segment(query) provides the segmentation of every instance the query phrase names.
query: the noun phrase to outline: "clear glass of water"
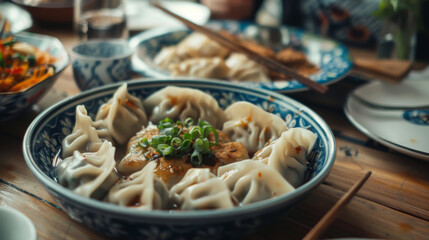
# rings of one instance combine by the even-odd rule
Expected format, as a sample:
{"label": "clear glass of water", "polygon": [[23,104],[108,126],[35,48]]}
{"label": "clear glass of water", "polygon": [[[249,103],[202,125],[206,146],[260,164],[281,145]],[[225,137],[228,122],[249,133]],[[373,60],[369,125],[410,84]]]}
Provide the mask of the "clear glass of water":
{"label": "clear glass of water", "polygon": [[125,9],[124,4],[125,0],[74,0],[74,26],[81,41],[85,41],[93,39],[116,39],[120,38],[124,39],[128,39],[128,33]]}

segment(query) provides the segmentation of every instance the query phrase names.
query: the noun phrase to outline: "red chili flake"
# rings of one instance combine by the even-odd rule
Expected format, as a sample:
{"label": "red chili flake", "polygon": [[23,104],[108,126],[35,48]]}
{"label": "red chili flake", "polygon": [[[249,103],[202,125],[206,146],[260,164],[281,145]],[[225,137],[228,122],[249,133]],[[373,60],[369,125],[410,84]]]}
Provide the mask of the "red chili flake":
{"label": "red chili flake", "polygon": [[125,100],[125,104],[135,109],[137,109],[137,106],[133,103],[127,99]]}
{"label": "red chili flake", "polygon": [[12,69],[6,68],[5,71],[6,73],[14,75],[18,75],[22,72],[22,68],[20,67]]}
{"label": "red chili flake", "polygon": [[297,154],[299,154],[302,149],[299,145],[298,147],[295,148]]}

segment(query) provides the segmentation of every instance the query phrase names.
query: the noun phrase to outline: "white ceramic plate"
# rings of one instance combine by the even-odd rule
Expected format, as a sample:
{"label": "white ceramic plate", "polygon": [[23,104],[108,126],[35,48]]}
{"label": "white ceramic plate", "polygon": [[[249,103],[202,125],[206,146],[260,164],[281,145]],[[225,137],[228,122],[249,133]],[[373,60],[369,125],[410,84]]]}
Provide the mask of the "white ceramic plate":
{"label": "white ceramic plate", "polygon": [[[155,27],[180,27],[185,26],[180,22],[157,9],[149,5],[149,1],[145,0],[127,0],[125,7],[126,8],[128,29],[132,31],[146,30]],[[210,10],[202,4],[186,1],[164,1],[163,4],[169,10],[197,24],[206,24],[210,17]]]}
{"label": "white ceramic plate", "polygon": [[379,82],[371,82],[360,87],[354,90],[349,96],[344,107],[345,113],[354,126],[369,137],[391,148],[408,155],[426,160],[429,160],[429,110],[392,110],[380,109],[372,107],[353,96],[354,94],[370,103],[390,107],[395,106],[404,107],[429,105],[429,82],[427,78],[418,78],[408,79],[401,84],[395,85]]}
{"label": "white ceramic plate", "polygon": [[11,32],[13,33],[17,33],[27,29],[31,27],[33,23],[32,19],[30,15],[27,11],[20,7],[12,3],[6,2],[0,2],[0,12],[2,16],[6,17],[11,24]]}

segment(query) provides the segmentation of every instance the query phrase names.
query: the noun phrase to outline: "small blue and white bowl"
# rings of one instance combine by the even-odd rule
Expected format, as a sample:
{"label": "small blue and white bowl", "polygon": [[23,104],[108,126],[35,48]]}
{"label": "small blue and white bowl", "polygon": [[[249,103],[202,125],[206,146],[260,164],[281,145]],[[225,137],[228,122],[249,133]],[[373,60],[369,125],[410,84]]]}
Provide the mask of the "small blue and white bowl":
{"label": "small blue and white bowl", "polygon": [[71,52],[73,74],[78,87],[83,91],[91,88],[125,80],[131,78],[131,61],[132,49],[128,46],[128,42],[124,40],[118,39],[116,40],[93,40],[81,43],[72,48],[72,54]]}
{"label": "small blue and white bowl", "polygon": [[330,129],[323,119],[310,109],[292,99],[280,94],[260,89],[254,89],[223,81],[178,79],[151,79],[128,81],[128,91],[133,95],[143,99],[158,90],[167,86],[189,87],[201,90],[213,96],[223,109],[237,101],[247,101],[257,105],[265,110],[278,115],[283,119],[289,127],[301,127],[306,128],[317,134],[318,138],[310,158],[306,182],[294,191],[278,197],[255,203],[230,209],[187,211],[139,211],[83,197],[64,187],[55,181],[53,171],[52,160],[61,148],[61,144],[66,135],[70,134],[74,126],[76,105],[84,104],[90,116],[94,117],[99,107],[111,97],[121,83],[114,84],[86,91],[60,102],[41,113],[30,125],[23,140],[23,151],[26,162],[32,172],[41,183],[70,217],[80,222],[84,225],[110,237],[127,237],[135,239],[222,239],[226,236],[242,235],[274,220],[281,216],[303,197],[309,193],[325,179],[333,165],[336,151],[334,138]]}

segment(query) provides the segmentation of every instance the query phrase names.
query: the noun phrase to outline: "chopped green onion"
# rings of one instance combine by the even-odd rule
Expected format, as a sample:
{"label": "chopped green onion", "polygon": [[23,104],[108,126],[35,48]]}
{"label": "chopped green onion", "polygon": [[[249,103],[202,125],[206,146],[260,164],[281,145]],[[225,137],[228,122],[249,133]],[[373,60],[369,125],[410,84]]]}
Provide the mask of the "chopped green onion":
{"label": "chopped green onion", "polygon": [[173,123],[173,120],[171,118],[167,117],[165,119],[160,121],[160,124],[169,123]]}
{"label": "chopped green onion", "polygon": [[[218,144],[219,140],[219,137],[216,129],[211,126],[207,121],[201,120],[198,121],[198,125],[192,125],[194,122],[192,118],[187,118],[184,124],[180,121],[173,122],[171,118],[166,118],[160,121],[158,127],[159,135],[154,135],[150,141],[146,137],[142,137],[138,142],[138,145],[143,148],[152,147],[157,151],[157,155],[169,158],[181,157],[185,154],[188,154],[192,152],[191,157],[191,162],[194,166],[203,164],[202,163],[203,156],[214,154],[210,150],[210,146]],[[207,137],[209,136],[212,131],[215,137],[215,142],[210,142]],[[150,150],[143,154],[146,160],[148,160],[147,154],[151,152]]]}
{"label": "chopped green onion", "polygon": [[201,134],[201,128],[197,126],[195,126],[195,128],[194,126],[190,132],[191,136],[192,136],[192,140],[194,140],[198,138]]}
{"label": "chopped green onion", "polygon": [[184,124],[186,128],[187,127],[191,127],[194,123],[193,119],[189,117],[185,120]]}
{"label": "chopped green onion", "polygon": [[176,137],[172,139],[171,142],[171,148],[172,146],[174,150],[179,150],[181,148],[182,140],[180,138]]}
{"label": "chopped green onion", "polygon": [[207,153],[209,152],[209,148],[210,144],[208,139],[206,137],[203,141],[203,149],[204,149],[203,153]]}
{"label": "chopped green onion", "polygon": [[182,139],[187,140],[192,140],[192,135],[189,133],[185,133],[182,135]]}
{"label": "chopped green onion", "polygon": [[0,66],[3,68],[5,68],[5,66],[2,53],[0,51]]}
{"label": "chopped green onion", "polygon": [[166,128],[164,132],[164,134],[171,136],[177,136],[179,131],[180,130],[176,127],[168,127],[170,128]]}
{"label": "chopped green onion", "polygon": [[160,150],[157,151],[160,152],[162,156],[167,156],[171,155],[172,151],[173,153],[173,149],[172,147],[167,145],[169,147],[163,148]]}
{"label": "chopped green onion", "polygon": [[158,137],[159,141],[159,144],[163,144],[167,143],[168,137],[165,135],[159,135],[159,139]]}
{"label": "chopped green onion", "polygon": [[202,155],[199,151],[195,150],[194,151],[191,156],[191,164],[195,166],[201,165],[202,163]]}
{"label": "chopped green onion", "polygon": [[27,61],[29,62],[29,67],[33,67],[35,65],[36,61],[36,59],[34,55],[30,55],[27,57]]}
{"label": "chopped green onion", "polygon": [[186,140],[184,140],[181,144],[181,150],[184,151],[188,149],[191,145],[191,141],[188,139]]}
{"label": "chopped green onion", "polygon": [[147,139],[148,138],[141,138],[139,142],[138,143],[139,146],[143,148],[144,148],[148,147],[149,143]]}
{"label": "chopped green onion", "polygon": [[[157,147],[157,151],[159,152],[161,156],[165,156],[172,152],[172,150],[171,146],[170,146],[167,144],[159,144]],[[171,148],[171,152],[170,150]]]}
{"label": "chopped green onion", "polygon": [[210,125],[208,122],[200,119],[198,123],[198,126],[202,127],[208,125]]}
{"label": "chopped green onion", "polygon": [[217,130],[211,126],[204,126],[203,128],[203,132],[205,136],[203,137],[208,137],[208,134],[209,136],[210,132],[212,132],[215,138],[215,142],[210,142],[210,145],[217,145],[219,142],[219,136]]}
{"label": "chopped green onion", "polygon": [[194,142],[193,147],[193,149],[200,152],[204,152],[204,141],[200,138],[199,138]]}
{"label": "chopped green onion", "polygon": [[14,39],[11,40],[2,44],[3,46],[7,46],[12,45],[16,43],[16,40]]}

